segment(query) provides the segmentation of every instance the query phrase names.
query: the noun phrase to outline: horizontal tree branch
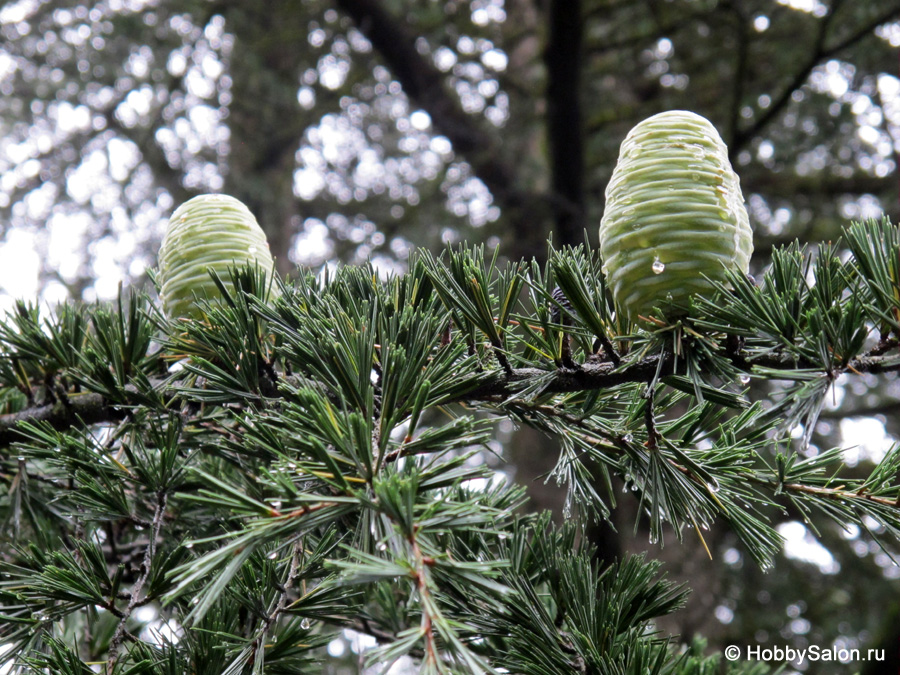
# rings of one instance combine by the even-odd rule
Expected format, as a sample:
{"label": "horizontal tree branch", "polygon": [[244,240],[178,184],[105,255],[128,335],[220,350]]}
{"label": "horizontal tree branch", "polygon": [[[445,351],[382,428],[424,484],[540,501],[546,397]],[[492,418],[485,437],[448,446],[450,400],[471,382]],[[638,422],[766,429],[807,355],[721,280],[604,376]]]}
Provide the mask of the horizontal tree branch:
{"label": "horizontal tree branch", "polygon": [[39,423],[47,421],[55,430],[64,430],[79,422],[86,425],[121,420],[127,415],[127,410],[110,404],[102,395],[93,393],[71,395],[64,401],[27,408],[15,413],[0,415],[0,447],[6,447],[21,437],[15,427],[21,422]]}
{"label": "horizontal tree branch", "polygon": [[846,418],[859,417],[873,417],[879,415],[894,415],[900,408],[900,401],[896,400],[891,400],[877,405],[848,408],[843,407],[833,410],[823,410],[819,417],[822,420],[841,420]]}
{"label": "horizontal tree branch", "polygon": [[[611,362],[589,362],[572,369],[546,370],[532,367],[513,369],[509,372],[499,369],[477,386],[455,400],[446,402],[482,401],[487,402],[509,398],[540,378],[547,378],[543,388],[544,392],[554,394],[606,389],[630,382],[647,382],[658,373],[663,377],[674,373],[675,359],[669,355],[663,364],[659,364],[660,356],[654,355],[620,369]],[[31,407],[15,413],[0,415],[0,447],[7,447],[22,437],[15,427],[21,422],[48,422],[54,429],[63,430],[77,423],[90,424],[120,420],[126,416],[128,409],[112,404],[100,394],[86,393],[71,396],[64,402]],[[879,374],[889,372],[900,372],[900,359],[894,355],[884,355],[877,352],[853,358],[840,372]],[[739,358],[734,361],[740,369],[749,370],[755,366],[773,369],[791,370],[811,367],[809,363],[797,363],[791,355],[769,354],[748,359]],[[137,395],[137,389],[129,386],[126,391]],[[153,382],[154,386],[162,386],[162,380]]]}
{"label": "horizontal tree branch", "polygon": [[[669,356],[660,367],[659,356],[648,356],[639,362],[620,369],[611,363],[587,363],[576,369],[562,369],[555,371],[552,380],[548,382],[544,390],[549,393],[566,393],[610,388],[628,382],[646,382],[658,372],[662,376],[673,374],[675,359]],[[552,372],[536,368],[515,369],[508,375],[500,371],[490,380],[465,395],[464,400],[489,400],[493,398],[507,398],[523,388],[524,384]],[[850,361],[841,371],[875,374],[900,371],[900,361],[895,357],[863,355]],[[748,370],[755,366],[773,369],[791,370],[810,367],[810,364],[798,363],[789,355],[776,355],[759,356],[741,362],[737,365]]]}

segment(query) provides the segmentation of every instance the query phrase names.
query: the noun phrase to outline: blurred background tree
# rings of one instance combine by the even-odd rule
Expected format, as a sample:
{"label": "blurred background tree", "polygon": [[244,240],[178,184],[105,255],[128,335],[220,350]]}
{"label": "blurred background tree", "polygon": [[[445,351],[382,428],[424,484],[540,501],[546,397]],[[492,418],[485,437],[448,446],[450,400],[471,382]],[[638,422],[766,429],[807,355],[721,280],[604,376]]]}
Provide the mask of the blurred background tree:
{"label": "blurred background tree", "polygon": [[[266,230],[281,271],[371,259],[385,273],[401,269],[413,247],[483,241],[507,257],[546,257],[548,236],[556,245],[595,240],[605,189],[622,139],[634,123],[661,110],[683,108],[708,116],[723,134],[743,185],[757,239],[754,270],[764,269],[772,246],[793,240],[828,241],[851,219],[898,213],[896,153],[900,147],[900,82],[897,78],[900,2],[888,0],[469,0],[101,1],[19,0],[0,9],[0,282],[4,291],[57,300],[112,298],[119,282],[144,284],[169,213],[192,194],[221,190],[245,201]],[[763,644],[897,644],[897,567],[864,531],[823,531],[817,546],[796,513],[787,513],[782,528],[792,541],[775,574],[761,575],[726,532],[712,533],[714,559],[677,545],[655,553],[695,589],[690,605],[663,628],[677,633],[710,635],[715,647],[750,637]],[[844,459],[864,472],[900,434],[898,380],[867,376],[847,385],[862,409],[842,409],[842,381],[816,429],[811,449],[860,443],[857,453]],[[557,457],[534,432],[507,430],[509,471],[531,484],[535,505],[560,507],[560,492],[542,479]],[[618,535],[606,529],[594,533],[609,558],[647,547],[645,533],[631,534],[635,514],[618,512]]]}

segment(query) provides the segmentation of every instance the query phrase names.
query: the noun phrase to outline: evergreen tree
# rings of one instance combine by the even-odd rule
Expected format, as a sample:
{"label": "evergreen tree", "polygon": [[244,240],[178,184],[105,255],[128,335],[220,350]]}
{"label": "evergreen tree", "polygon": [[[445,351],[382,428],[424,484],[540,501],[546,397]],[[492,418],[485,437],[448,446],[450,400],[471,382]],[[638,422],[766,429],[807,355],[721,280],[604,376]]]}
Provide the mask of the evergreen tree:
{"label": "evergreen tree", "polygon": [[[766,673],[770,664],[705,655],[701,640],[684,647],[652,629],[656,618],[677,611],[689,590],[667,582],[657,560],[628,555],[611,564],[582,537],[586,522],[606,519],[619,501],[636,500],[654,541],[706,547],[704,531],[723,522],[760,569],[769,566],[782,541],[770,522],[787,509],[815,528],[831,523],[864,529],[892,551],[900,534],[900,447],[895,447],[864,477],[841,470],[841,448],[808,453],[809,434],[836,377],[895,374],[900,367],[900,235],[888,221],[853,224],[841,245],[821,248],[813,258],[798,244],[775,250],[771,269],[757,281],[736,273],[674,321],[657,314],[630,325],[615,313],[596,253],[581,247],[552,251],[547,261],[501,264],[478,247],[417,254],[406,273],[382,281],[370,266],[346,266],[326,276],[304,275],[269,296],[265,275],[255,268],[232,269],[229,285],[214,275],[225,301],[201,302],[202,319],[165,318],[141,293],[122,293],[115,305],[66,305],[47,318],[33,305],[19,303],[0,329],[0,467],[3,550],[0,556],[0,642],[15,673],[322,673],[335,665],[326,648],[347,630],[377,643],[364,657],[379,672],[400,660],[416,673]],[[554,475],[568,488],[567,523],[554,527],[548,514],[524,511],[524,489],[494,469],[491,429],[506,420],[558,438],[561,449]],[[783,396],[765,402],[748,399],[748,378],[783,382]]]}
{"label": "evergreen tree", "polygon": [[[117,278],[145,288],[164,220],[178,203],[199,192],[223,190],[249,203],[269,236],[281,272],[328,263],[372,261],[377,270],[405,270],[408,254],[419,246],[438,251],[441,240],[498,243],[501,256],[545,259],[548,232],[557,246],[594,238],[619,143],[635,122],[664,109],[689,109],[709,117],[724,138],[748,200],[756,248],[750,271],[757,276],[770,264],[771,247],[792,241],[836,241],[847,219],[897,213],[896,143],[900,121],[897,93],[898,0],[308,0],[16,0],[0,7],[0,305],[11,307],[8,261],[32,244],[41,300],[115,298]],[[794,509],[772,512],[771,526],[794,534],[777,558],[778,574],[764,574],[720,518],[703,537],[708,547],[649,544],[650,522],[637,517],[641,502],[625,499],[606,520],[592,522],[583,535],[595,546],[598,566],[640,551],[663,563],[669,578],[694,588],[683,610],[654,620],[665,633],[706,636],[716,650],[751,635],[763,644],[897,644],[900,634],[897,567],[875,539],[879,526],[802,525],[804,514]],[[857,443],[856,425],[868,424],[883,440],[843,454],[842,474],[862,481],[900,434],[898,378],[849,373],[836,380],[804,454]],[[555,437],[505,418],[491,428],[491,469],[513,475],[530,496],[525,509],[551,508],[560,521],[565,490],[547,477],[560,452]],[[746,386],[753,401],[781,397],[785,381],[754,377]],[[790,543],[815,536],[827,550],[819,549],[821,565],[793,554]],[[619,494],[625,483],[613,473],[612,489]]]}

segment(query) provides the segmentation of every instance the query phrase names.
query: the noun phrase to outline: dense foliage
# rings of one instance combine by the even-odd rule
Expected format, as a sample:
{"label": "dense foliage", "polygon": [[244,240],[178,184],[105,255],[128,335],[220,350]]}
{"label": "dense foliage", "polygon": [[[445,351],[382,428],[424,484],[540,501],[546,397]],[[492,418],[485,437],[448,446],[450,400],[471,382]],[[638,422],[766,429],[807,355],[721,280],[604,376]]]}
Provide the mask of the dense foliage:
{"label": "dense foliage", "polygon": [[[892,549],[900,536],[900,447],[896,447],[864,478],[833,472],[838,449],[812,455],[789,440],[796,422],[810,429],[836,376],[900,371],[900,238],[894,225],[868,222],[847,230],[848,261],[825,249],[813,260],[795,245],[775,252],[772,270],[757,282],[737,273],[675,325],[650,316],[651,331],[628,325],[614,312],[595,254],[581,248],[556,251],[546,264],[499,264],[477,248],[418,255],[406,274],[382,282],[370,267],[345,267],[326,277],[302,276],[270,303],[263,302],[264,273],[235,268],[220,304],[203,303],[205,319],[168,321],[140,295],[125,295],[116,306],[65,306],[51,319],[20,303],[0,330],[2,398],[2,536],[9,545],[0,561],[1,637],[21,672],[81,673],[100,662],[108,673],[320,673],[329,659],[324,647],[348,629],[378,640],[367,660],[383,666],[407,656],[419,672],[624,673],[716,673],[720,657],[702,658],[700,642],[684,653],[648,629],[655,618],[678,609],[686,591],[662,579],[658,563],[636,555],[605,566],[578,534],[589,519],[604,518],[619,500],[637,499],[654,539],[703,540],[713,522],[724,522],[759,566],[769,566],[782,541],[769,523],[783,508],[795,511],[814,527],[832,522],[866,529]],[[560,438],[561,450],[555,473],[569,489],[571,522],[553,527],[548,514],[523,512],[523,489],[492,469],[490,428],[506,418]],[[749,401],[746,377],[789,382],[780,402]],[[732,672],[765,672],[766,665],[749,662]],[[610,488],[619,478],[628,486],[624,498]]]}

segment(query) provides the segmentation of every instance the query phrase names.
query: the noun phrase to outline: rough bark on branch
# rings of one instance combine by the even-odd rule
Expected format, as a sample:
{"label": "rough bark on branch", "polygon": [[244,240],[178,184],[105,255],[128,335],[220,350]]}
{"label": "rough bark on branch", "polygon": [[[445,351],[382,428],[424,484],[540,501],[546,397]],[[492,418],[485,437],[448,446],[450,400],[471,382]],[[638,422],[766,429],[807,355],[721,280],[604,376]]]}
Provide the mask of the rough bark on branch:
{"label": "rough bark on branch", "polygon": [[0,415],[0,447],[7,447],[21,436],[15,428],[18,423],[27,421],[31,423],[48,422],[55,430],[63,430],[79,422],[86,425],[123,419],[128,411],[109,404],[105,398],[99,394],[81,394],[70,396],[66,402],[59,402],[28,408],[15,413]]}
{"label": "rough bark on branch", "polygon": [[[656,355],[619,369],[612,363],[586,363],[575,369],[546,370],[538,368],[525,368],[513,369],[508,373],[500,369],[462,396],[456,401],[487,402],[507,399],[539,378],[548,378],[542,389],[545,393],[564,393],[605,389],[631,382],[647,382],[657,373],[664,376],[674,373],[675,359],[669,356],[661,366]],[[0,416],[0,447],[7,447],[21,437],[15,426],[20,422],[48,422],[54,429],[63,430],[77,423],[90,424],[119,420],[126,416],[126,410],[111,404],[100,394],[82,394],[72,397],[66,402],[28,408],[19,412]],[[894,355],[863,355],[850,361],[842,370],[853,373],[871,373],[900,372],[900,359]],[[767,355],[741,361],[739,366],[748,369],[754,366],[789,370],[808,367],[809,364],[797,363],[787,356]]]}

